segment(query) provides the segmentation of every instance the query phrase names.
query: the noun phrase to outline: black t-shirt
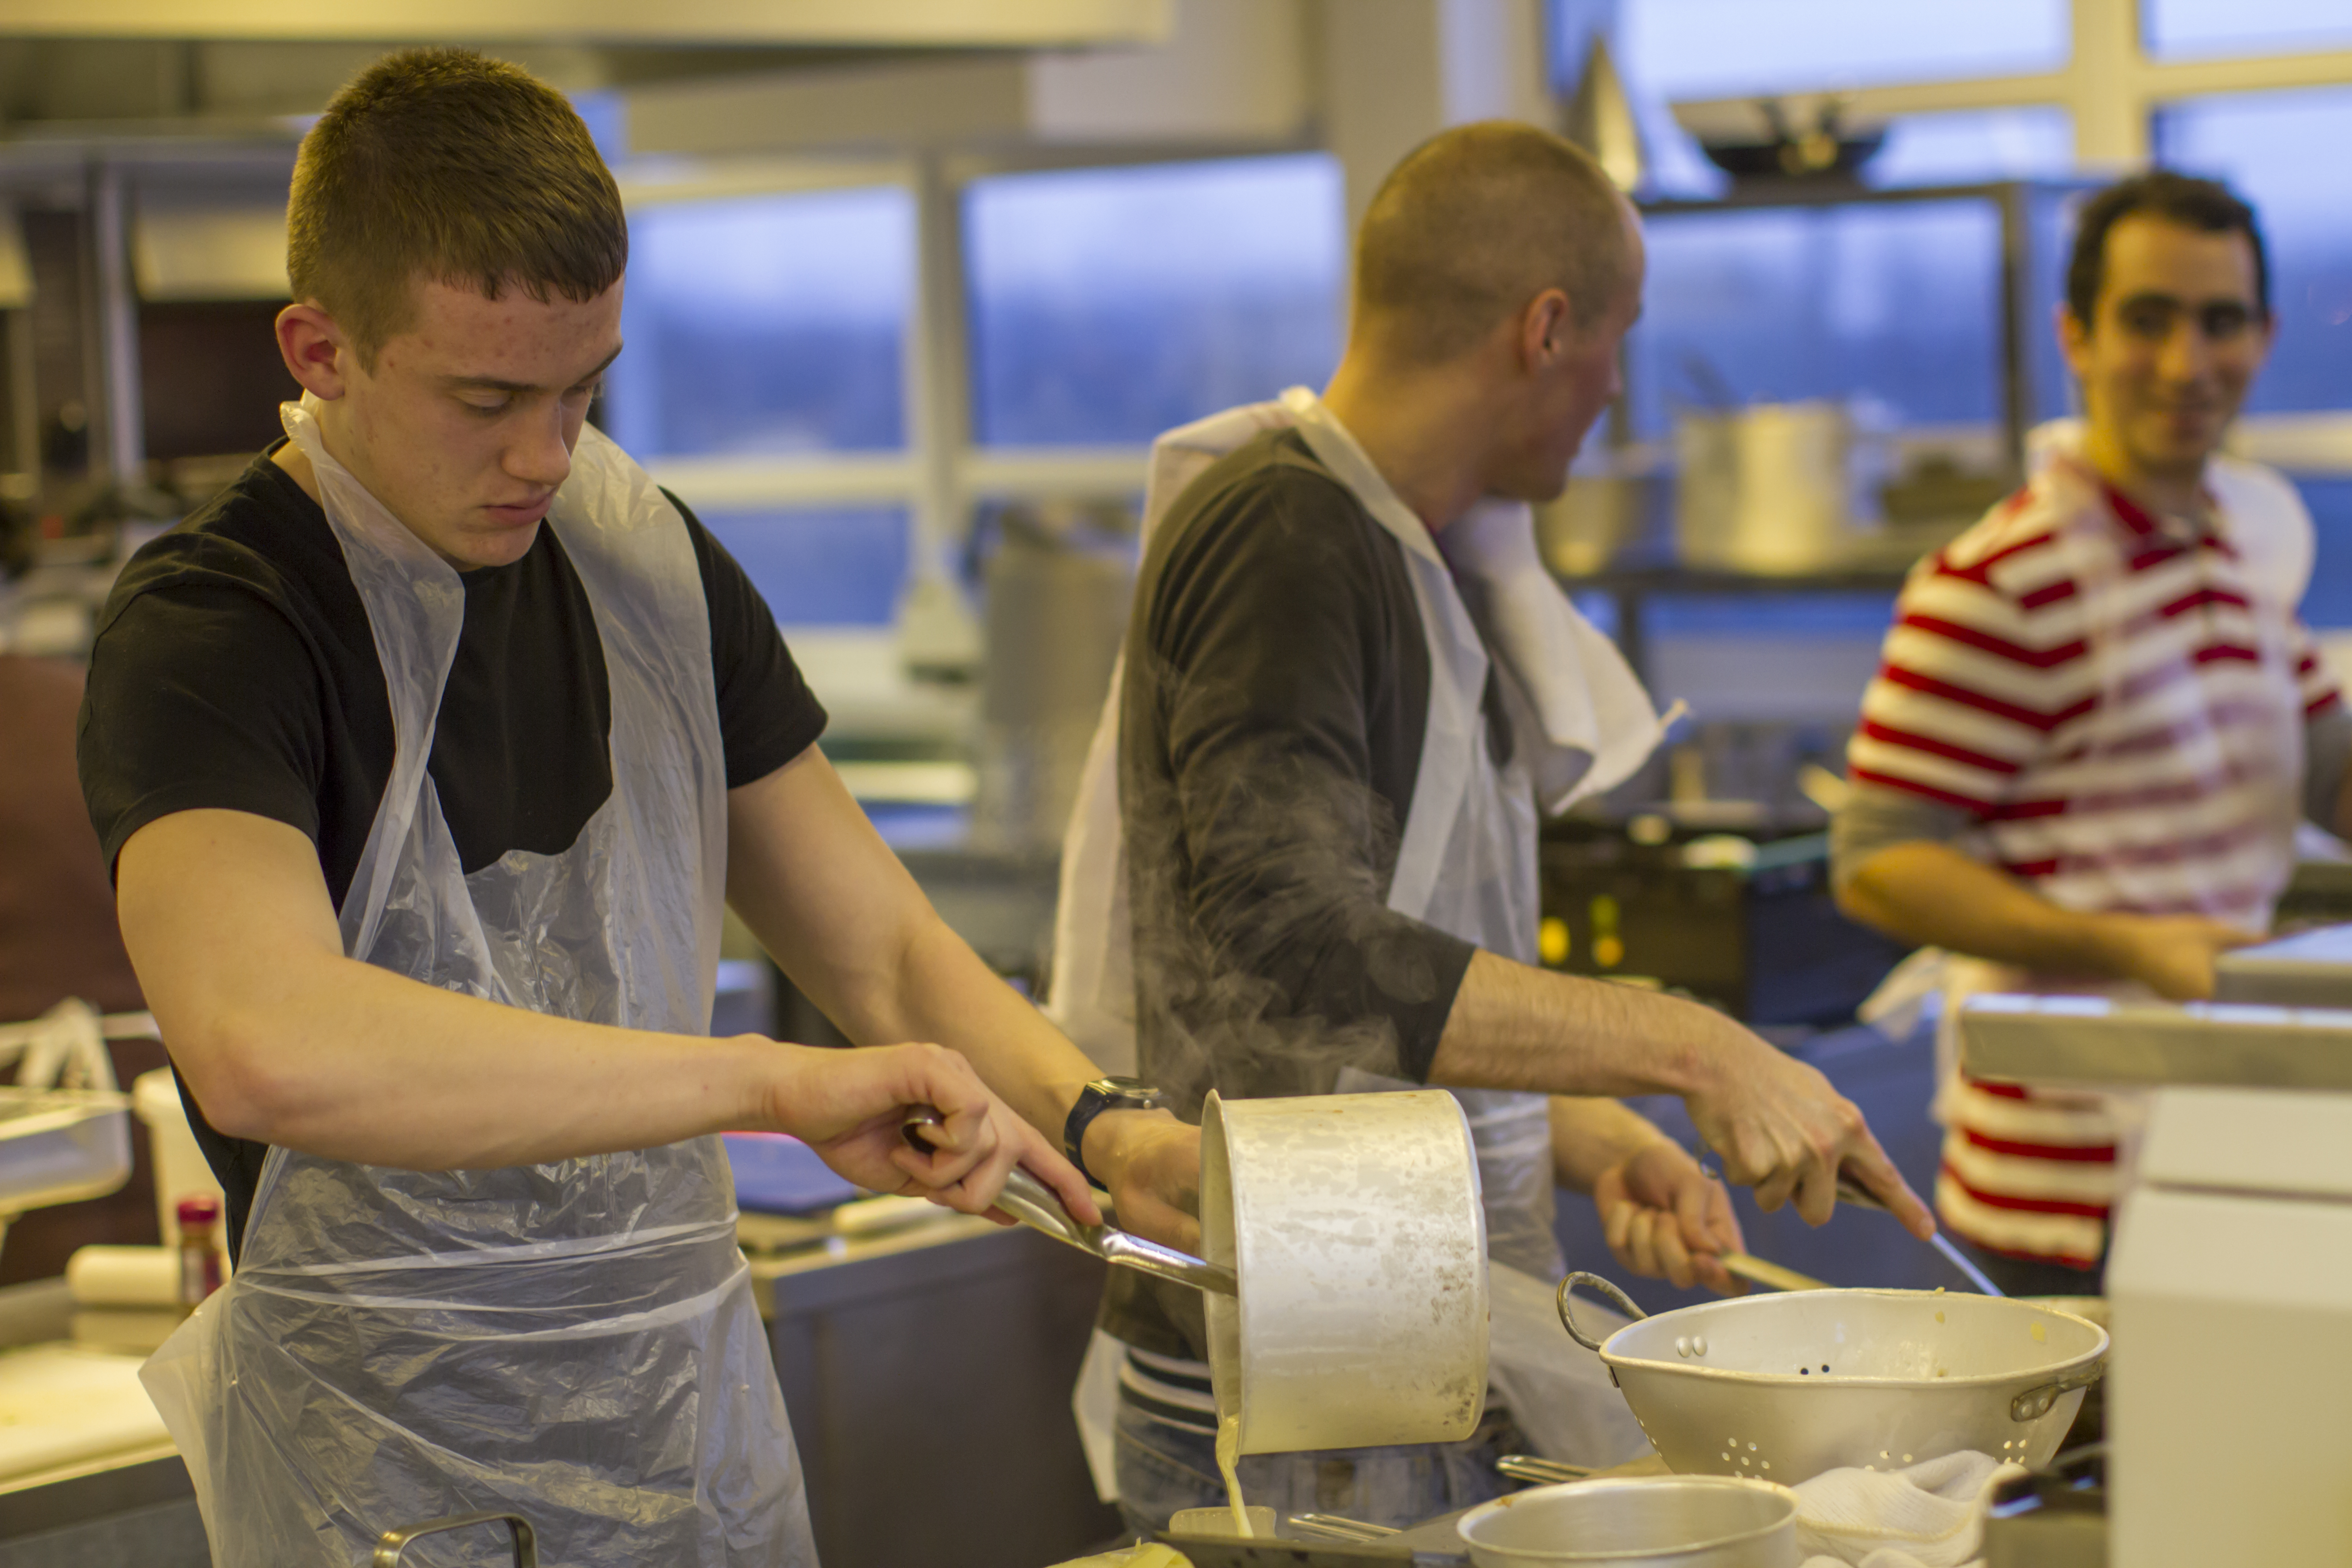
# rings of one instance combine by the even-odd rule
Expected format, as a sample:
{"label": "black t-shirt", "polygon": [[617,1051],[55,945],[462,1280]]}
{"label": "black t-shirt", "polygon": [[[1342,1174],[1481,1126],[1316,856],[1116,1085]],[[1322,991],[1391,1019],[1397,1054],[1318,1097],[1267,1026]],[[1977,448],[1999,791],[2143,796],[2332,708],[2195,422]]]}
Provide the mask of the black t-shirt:
{"label": "black t-shirt", "polygon": [[[341,906],[392,771],[395,742],[390,706],[366,612],[322,510],[265,453],[220,495],[137,553],[124,570],[102,612],[79,723],[79,758],[84,794],[110,867],[132,834],[165,815],[197,808],[237,809],[291,825],[315,841],[331,897]],[[516,849],[551,855],[565,850],[611,792],[608,688],[602,645],[583,587],[551,529],[543,528],[520,561],[465,573],[465,623],[439,711],[428,773],[467,874]],[[757,591],[724,550],[682,505],[705,592],[729,787],[756,781],[793,760],[818,738],[825,721]],[[214,1131],[183,1082],[193,1127],[227,1192],[232,1242],[238,1245],[266,1148]]]}
{"label": "black t-shirt", "polygon": [[[1420,765],[1432,680],[1426,642],[1402,549],[1293,431],[1265,433],[1211,468],[1185,489],[1156,532],[1139,573],[1120,700],[1119,790],[1129,866],[1140,1068],[1192,1121],[1208,1089],[1245,1097],[1328,1092],[1341,1066],[1423,1081],[1475,948],[1385,905]],[[1104,1322],[1118,1338],[1167,1355],[1200,1352],[1199,1294],[1113,1269]],[[1505,731],[1488,702],[1489,743]]]}

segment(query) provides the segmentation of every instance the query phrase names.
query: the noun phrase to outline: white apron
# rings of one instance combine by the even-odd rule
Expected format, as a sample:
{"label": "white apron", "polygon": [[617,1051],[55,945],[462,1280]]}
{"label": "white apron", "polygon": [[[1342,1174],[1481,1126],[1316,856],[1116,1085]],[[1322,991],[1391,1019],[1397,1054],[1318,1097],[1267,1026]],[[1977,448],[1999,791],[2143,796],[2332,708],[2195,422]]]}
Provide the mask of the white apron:
{"label": "white apron", "polygon": [[[1388,908],[1511,960],[1536,963],[1538,918],[1538,794],[1556,811],[1622,781],[1649,756],[1673,716],[1661,720],[1612,643],[1583,621],[1540,565],[1527,506],[1491,503],[1445,531],[1445,553],[1319,400],[1295,387],[1279,403],[1248,405],[1168,434],[1156,442],[1143,524],[1145,542],[1182,489],[1213,462],[1265,429],[1294,426],[1317,458],[1402,546],[1429,654],[1430,703],[1416,778],[1387,900]],[[1135,1062],[1131,932],[1123,840],[1117,799],[1118,714],[1124,654],[1088,757],[1064,851],[1049,1013],[1099,1062]],[[1454,1088],[1476,1143],[1491,1259],[1549,1281],[1565,1271],[1552,1227],[1554,1195],[1548,1096]],[[1117,1350],[1098,1336],[1077,1399],[1099,1489],[1108,1484],[1108,1394]],[[1513,730],[1508,761],[1497,767],[1487,744],[1483,702],[1491,669]],[[1351,1068],[1340,1069],[1334,1092],[1370,1092],[1419,1087]]]}
{"label": "white apron", "polygon": [[[220,1568],[342,1568],[365,1561],[383,1531],[451,1514],[488,1510],[527,1516],[551,1564],[655,1563],[737,1568],[814,1564],[802,1478],[734,1226],[732,1180],[719,1139],[707,1137],[665,1147],[501,1170],[418,1173],[269,1151],[234,1277],[151,1360],[142,1375],[189,1467]],[[684,521],[641,468],[589,427],[547,520],[583,584],[604,653],[610,686],[612,795],[562,855],[515,852],[467,878],[426,770],[440,699],[464,621],[462,582],[328,454],[309,402],[284,408],[285,428],[313,462],[332,527],[368,615],[395,723],[394,767],[340,917],[347,953],[423,982],[547,1015],[697,1036],[709,1029],[725,870],[725,783],[704,595]],[[413,1563],[494,1562],[494,1542],[444,1537],[410,1552]]]}

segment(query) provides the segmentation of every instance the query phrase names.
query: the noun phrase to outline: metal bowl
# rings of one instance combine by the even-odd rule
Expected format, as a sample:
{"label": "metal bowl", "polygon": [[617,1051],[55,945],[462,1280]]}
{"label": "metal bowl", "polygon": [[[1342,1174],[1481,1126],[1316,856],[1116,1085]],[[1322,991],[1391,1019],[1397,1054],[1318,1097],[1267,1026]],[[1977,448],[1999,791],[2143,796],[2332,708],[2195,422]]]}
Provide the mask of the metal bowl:
{"label": "metal bowl", "polygon": [[1795,1535],[1799,1500],[1786,1488],[1748,1480],[1677,1476],[1581,1481],[1531,1489],[1475,1508],[1464,1516],[1457,1526],[1475,1568],[1521,1568],[1536,1564],[1609,1564],[1620,1568],[1793,1568],[1800,1562]]}
{"label": "metal bowl", "polygon": [[[2027,1300],[1930,1291],[1822,1289],[1726,1300],[1644,1318],[1622,1290],[1595,1276],[1573,1273],[1559,1289],[1560,1314],[1572,1337],[1600,1353],[1647,1436],[1677,1473],[1748,1476],[1792,1486],[1833,1468],[1898,1469],[1926,1458],[1969,1449],[2039,1468],[2053,1457],[2090,1387],[2104,1373],[2110,1339],[2104,1330],[2082,1318]],[[1598,1344],[1578,1331],[1570,1314],[1570,1290],[1589,1282],[1639,1319]]]}

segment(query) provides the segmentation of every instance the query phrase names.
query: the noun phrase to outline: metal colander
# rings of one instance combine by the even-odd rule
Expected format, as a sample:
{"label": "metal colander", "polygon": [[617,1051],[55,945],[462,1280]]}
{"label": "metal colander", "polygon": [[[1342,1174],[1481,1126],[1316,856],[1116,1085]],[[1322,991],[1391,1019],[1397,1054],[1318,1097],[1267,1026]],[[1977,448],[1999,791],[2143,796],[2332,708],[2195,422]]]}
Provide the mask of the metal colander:
{"label": "metal colander", "polygon": [[[1681,1473],[1744,1476],[1793,1486],[1833,1468],[1898,1469],[1920,1460],[1969,1449],[2038,1468],[2052,1458],[2091,1384],[2102,1375],[2110,1338],[2091,1321],[2031,1301],[1937,1291],[1829,1289],[1732,1299],[1647,1316],[1618,1288],[1595,1275],[1574,1272],[1559,1289],[1559,1314],[1571,1337],[1600,1354],[1647,1436],[1672,1469]],[[1582,1284],[1606,1294],[1637,1321],[1596,1343],[1579,1330],[1570,1313],[1570,1293]]]}

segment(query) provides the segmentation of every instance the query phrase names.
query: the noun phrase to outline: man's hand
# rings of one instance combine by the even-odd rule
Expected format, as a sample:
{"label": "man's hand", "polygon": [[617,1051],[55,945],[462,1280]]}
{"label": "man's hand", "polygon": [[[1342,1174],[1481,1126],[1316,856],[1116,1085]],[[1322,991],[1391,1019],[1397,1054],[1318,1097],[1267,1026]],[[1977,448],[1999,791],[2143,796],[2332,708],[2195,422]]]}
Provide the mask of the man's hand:
{"label": "man's hand", "polygon": [[1108,1184],[1120,1227],[1195,1256],[1202,1250],[1198,1220],[1201,1129],[1182,1122],[1165,1110],[1111,1110],[1097,1116],[1087,1130],[1084,1152],[1087,1168]]}
{"label": "man's hand", "polygon": [[[777,1044],[779,1068],[759,1110],[761,1126],[790,1133],[810,1145],[836,1173],[870,1190],[922,1196],[968,1215],[989,1213],[1013,1166],[1021,1164],[1053,1189],[1071,1215],[1085,1224],[1100,1223],[1101,1212],[1075,1167],[984,1086],[967,1059],[937,1045],[912,1044],[840,1050]],[[925,1130],[926,1152],[908,1143],[902,1130],[908,1116],[923,1109],[938,1111],[939,1123]]]}
{"label": "man's hand", "polygon": [[2210,1000],[2216,988],[2215,962],[2221,953],[2265,940],[2238,927],[2197,915],[2147,916],[2119,913],[2101,917],[2103,936],[2113,949],[2115,972],[2142,983],[2169,1001]]}
{"label": "man's hand", "polygon": [[1709,1052],[1710,1067],[1704,1085],[1685,1097],[1693,1121],[1709,1146],[1722,1157],[1727,1178],[1753,1187],[1759,1205],[1769,1214],[1792,1199],[1807,1224],[1822,1226],[1833,1213],[1841,1169],[1876,1196],[1922,1240],[1936,1233],[1932,1216],[1885,1153],[1857,1107],[1838,1094],[1822,1074],[1741,1029]]}
{"label": "man's hand", "polygon": [[1625,1268],[1644,1277],[1664,1277],[1684,1289],[1698,1281],[1724,1295],[1740,1294],[1746,1287],[1723,1268],[1718,1255],[1744,1249],[1744,1241],[1725,1185],[1710,1177],[1681,1146],[1663,1138],[1601,1171],[1593,1182],[1592,1200],[1612,1253]]}

